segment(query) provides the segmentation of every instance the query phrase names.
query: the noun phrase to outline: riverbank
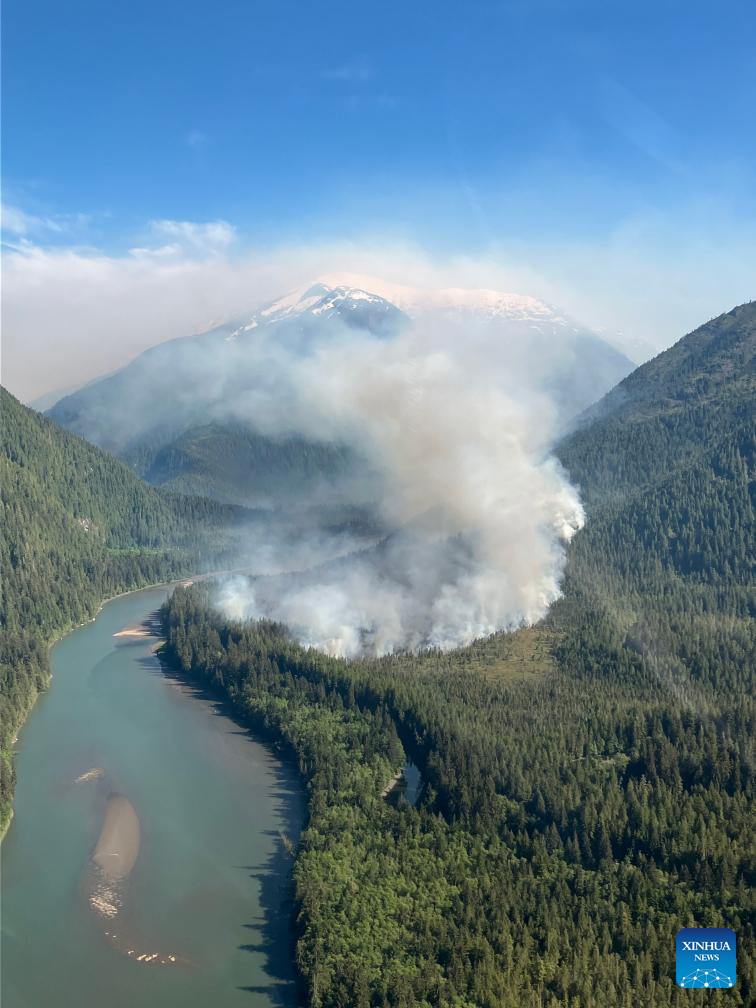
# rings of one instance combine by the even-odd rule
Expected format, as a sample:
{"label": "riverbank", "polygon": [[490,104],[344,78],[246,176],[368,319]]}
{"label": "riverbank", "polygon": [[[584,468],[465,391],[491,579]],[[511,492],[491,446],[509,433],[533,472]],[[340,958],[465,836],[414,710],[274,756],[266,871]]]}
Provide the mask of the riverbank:
{"label": "riverbank", "polygon": [[[148,589],[171,588],[175,586],[218,577],[248,572],[246,567],[201,573],[188,573],[181,577],[155,582],[145,582],[100,600],[91,616],[77,623],[70,623],[52,633],[49,637],[45,637],[41,642],[45,650],[46,663],[44,688],[35,690],[21,716],[12,726],[13,735],[11,748],[0,753],[0,758],[7,759],[13,771],[15,749],[22,731],[40,695],[48,690],[51,683],[50,654],[55,645],[80,628],[95,621],[105,606],[120,599]],[[0,846],[4,840],[14,818],[14,808],[11,804],[6,818],[0,825]]]}
{"label": "riverbank", "polygon": [[[103,606],[98,618],[68,635],[51,654],[51,687],[26,724],[17,753],[18,780],[15,821],[3,846],[3,1007],[60,1003],[55,990],[65,989],[65,1001],[80,1008],[130,1008],[134,1003],[149,1008],[242,1008],[254,987],[260,1007],[294,1006],[289,904],[292,862],[283,837],[297,844],[305,800],[293,767],[227,718],[215,702],[165,672],[148,639],[117,640],[113,633],[151,619],[170,591],[166,586],[127,594]],[[134,814],[119,814],[113,795],[125,796]],[[117,878],[108,878],[106,870],[118,854]],[[135,817],[139,820],[140,844],[136,858]]]}
{"label": "riverbank", "polygon": [[[46,681],[43,689],[36,690],[24,712],[21,718],[13,727],[14,735],[12,741],[13,748],[2,754],[2,758],[7,758],[13,765],[13,759],[20,734],[40,695],[48,690],[52,677],[50,669],[50,654],[54,646],[70,634],[82,627],[95,621],[104,606],[111,602],[139,591],[151,588],[169,587],[184,583],[189,579],[184,578],[167,582],[147,583],[116,594],[101,601],[93,615],[89,618],[78,623],[67,625],[64,629],[57,631],[43,642],[47,658]],[[2,844],[14,818],[14,809],[11,805],[7,818],[0,826],[0,845]]]}

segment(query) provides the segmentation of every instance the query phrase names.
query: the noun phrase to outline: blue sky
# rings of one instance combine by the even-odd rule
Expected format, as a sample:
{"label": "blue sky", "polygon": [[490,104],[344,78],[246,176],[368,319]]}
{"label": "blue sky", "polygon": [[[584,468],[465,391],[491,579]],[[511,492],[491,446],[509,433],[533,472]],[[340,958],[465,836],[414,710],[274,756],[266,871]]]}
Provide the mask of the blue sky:
{"label": "blue sky", "polygon": [[[512,0],[498,3],[456,2],[313,3],[170,0],[116,4],[92,0],[5,0],[3,23],[3,184],[5,252],[15,270],[46,254],[49,270],[65,268],[62,255],[119,257],[130,270],[132,256],[179,234],[184,257],[261,255],[266,249],[350,242],[372,247],[411,247],[420,257],[480,258],[501,263],[499,284],[525,283],[535,295],[554,298],[594,326],[625,332],[658,348],[701,320],[753,295],[756,261],[755,3],[724,0]],[[23,343],[25,310],[11,288],[13,339]]]}
{"label": "blue sky", "polygon": [[457,250],[476,248],[502,235],[529,243],[542,237],[602,233],[630,214],[716,196],[728,186],[751,215],[756,205],[756,132],[752,127],[756,79],[754,3],[524,1],[506,3],[379,3],[131,2],[8,0],[4,6],[4,172],[6,199],[31,213],[90,215],[88,236],[116,246],[153,218],[232,221],[249,240],[353,235],[374,228]]}

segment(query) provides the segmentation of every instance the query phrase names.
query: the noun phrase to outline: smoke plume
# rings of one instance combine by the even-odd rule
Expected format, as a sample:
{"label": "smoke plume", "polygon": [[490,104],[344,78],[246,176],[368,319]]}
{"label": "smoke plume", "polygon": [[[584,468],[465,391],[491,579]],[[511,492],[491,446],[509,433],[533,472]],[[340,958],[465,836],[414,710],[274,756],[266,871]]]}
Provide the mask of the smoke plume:
{"label": "smoke plume", "polygon": [[376,514],[393,532],[372,547],[296,575],[228,580],[220,587],[219,604],[231,618],[271,618],[285,622],[302,642],[336,655],[379,654],[422,647],[455,648],[481,636],[537,621],[559,594],[566,544],[584,520],[579,498],[549,449],[555,415],[548,399],[528,382],[528,361],[519,360],[513,370],[505,348],[491,343],[489,330],[458,330],[451,324],[431,334],[409,327],[389,339],[345,329],[302,352],[268,342],[257,349],[267,378],[253,394],[243,395],[232,406],[238,417],[273,436],[301,435],[350,447],[370,475],[362,490]]}

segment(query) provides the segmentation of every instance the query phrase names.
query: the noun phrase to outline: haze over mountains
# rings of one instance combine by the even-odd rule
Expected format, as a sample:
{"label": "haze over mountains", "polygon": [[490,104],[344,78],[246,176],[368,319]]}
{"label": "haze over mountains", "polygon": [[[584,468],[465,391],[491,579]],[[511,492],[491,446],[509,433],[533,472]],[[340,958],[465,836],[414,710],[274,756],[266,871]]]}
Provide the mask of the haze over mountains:
{"label": "haze over mountains", "polygon": [[51,419],[123,458],[150,482],[189,492],[207,493],[229,502],[260,506],[282,503],[295,476],[309,498],[353,499],[355,486],[340,487],[346,475],[345,456],[352,448],[316,438],[307,417],[297,417],[291,401],[302,399],[298,390],[291,391],[291,373],[324,349],[351,338],[390,340],[412,332],[414,353],[425,355],[451,348],[466,371],[472,366],[488,371],[502,390],[518,398],[541,397],[547,425],[553,430],[594,401],[633,368],[629,360],[603,340],[537,299],[487,290],[428,290],[397,286],[373,277],[338,274],[320,278],[244,317],[197,336],[173,340],[146,351],[126,367],[61,399],[47,412]]}
{"label": "haze over mountains", "polygon": [[[740,1008],[754,1004],[752,865],[755,600],[753,586],[755,490],[756,304],[745,304],[707,323],[628,377],[556,449],[586,503],[586,524],[570,543],[562,596],[539,627],[494,637],[459,651],[341,662],[298,646],[279,625],[224,619],[204,585],[175,593],[168,614],[170,646],[178,666],[224,692],[235,705],[294,746],[308,775],[310,817],[297,867],[300,931],[297,952],[312,1004],[339,1006],[392,1000],[400,1008],[437,1004],[508,1008],[528,1006],[686,1008],[695,996],[675,984],[674,936],[681,927],[718,921],[738,935],[737,983],[726,997]],[[387,810],[380,791],[389,771],[379,768],[395,731],[427,783],[418,806]],[[369,731],[380,724],[384,747]]]}
{"label": "haze over mountains", "polygon": [[[489,397],[471,369],[471,397],[452,368],[445,383],[415,372],[414,395],[429,399],[441,469],[427,468],[406,447],[431,448],[408,423],[384,446],[424,477],[420,484],[402,479],[401,467],[381,473],[423,520],[407,523],[372,549],[295,575],[226,581],[177,592],[166,619],[172,658],[295,747],[310,783],[310,826],[297,853],[298,959],[305,983],[324,1005],[349,1004],[396,974],[397,1005],[431,1003],[442,983],[445,1000],[518,1008],[526,999],[592,1005],[645,1003],[683,1006],[673,978],[674,942],[648,943],[649,934],[673,934],[692,920],[720,920],[743,936],[734,1005],[752,1004],[754,985],[748,879],[752,791],[754,609],[753,576],[756,302],[711,320],[623,380],[556,446],[569,480],[514,403]],[[103,594],[196,569],[197,562],[239,556],[239,533],[261,516],[148,487],[123,465],[2,394],[3,538],[0,655],[0,823],[7,821],[14,782],[10,751],[14,732],[47,677],[47,646],[53,634],[92,613]],[[493,622],[525,610],[500,569],[511,569],[519,586],[542,589],[549,575],[563,595],[535,628],[485,640],[449,653],[394,654],[384,660],[334,662],[323,653],[337,617],[343,625],[341,651],[400,643],[438,611],[418,589],[441,585],[448,612],[470,614],[470,581],[491,590],[501,607],[484,609]],[[449,487],[483,501],[456,536],[439,509],[417,507],[421,487]],[[397,760],[412,758],[427,783],[417,807],[387,805],[382,790]],[[370,379],[356,390],[370,390],[394,417],[398,403],[375,375],[397,379],[381,337],[367,367],[360,339],[357,360]],[[576,486],[585,506],[586,522],[567,547],[552,523],[576,504]],[[382,605],[390,585],[404,627],[376,619],[360,577]],[[502,934],[512,949],[533,947],[514,974]],[[427,898],[441,879],[456,895],[446,902]],[[550,564],[533,548],[549,527]],[[237,618],[266,614],[290,623],[239,623]],[[485,556],[495,561],[493,581],[478,576]],[[350,926],[340,927],[344,890],[349,893]],[[326,398],[334,396],[333,376],[321,372]],[[502,507],[503,484],[513,486],[512,507]],[[453,624],[454,639],[481,626]],[[461,912],[456,894],[469,891],[469,912]],[[544,976],[543,961],[565,964]]]}
{"label": "haze over mountains", "polygon": [[[591,542],[595,557],[607,555],[601,566],[623,581],[647,578],[647,592],[660,579],[686,578],[692,583],[711,586],[731,585],[744,614],[753,606],[753,509],[756,504],[756,409],[756,302],[749,302],[711,320],[629,375],[581,418],[581,425],[558,446],[558,454],[580,491],[589,519],[579,542]],[[596,577],[585,577],[585,584],[598,592]]]}
{"label": "haze over mountains", "polygon": [[[617,385],[604,400],[595,401],[629,370],[629,361],[556,310],[530,298],[478,290],[424,291],[357,276],[337,274],[306,285],[238,320],[203,335],[172,341],[140,355],[131,365],[59,402],[49,415],[128,460],[141,475],[154,484],[253,506],[277,515],[268,535],[266,573],[291,569],[281,562],[278,536],[296,540],[302,551],[296,569],[315,566],[311,572],[255,584],[227,584],[222,604],[235,616],[270,616],[290,626],[299,640],[336,654],[382,653],[431,645],[451,649],[498,630],[536,622],[559,596],[566,545],[584,521],[580,498],[550,451],[580,409],[582,425],[624,416],[645,399],[676,418],[671,389],[689,388],[692,396],[743,366],[749,345],[749,305],[694,333]],[[631,499],[646,482],[644,469],[625,479],[621,468],[644,456],[623,438],[602,492]],[[654,433],[646,467],[656,467],[661,451],[667,456],[666,474],[679,471],[679,449],[665,422]],[[583,435],[579,429],[560,451],[578,482],[583,482],[575,460]],[[642,445],[646,430],[635,417],[629,430]],[[676,557],[688,547],[676,540],[669,548]],[[258,541],[247,552],[263,556]],[[588,495],[599,492],[596,473]],[[740,385],[731,381],[731,404]],[[734,414],[725,426],[738,428]]]}
{"label": "haze over mountains", "polygon": [[580,503],[550,454],[550,445],[572,416],[602,394],[632,367],[625,357],[558,311],[532,298],[486,290],[422,290],[387,284],[372,277],[326,276],[210,333],[166,343],[140,356],[131,365],[59,402],[49,416],[126,460],[151,483],[289,515],[299,538],[310,536],[310,555],[322,555],[322,534],[351,525],[361,538],[404,530],[401,546],[341,566],[339,577],[263,601],[244,601],[247,610],[270,612],[296,627],[299,638],[339,653],[380,652],[432,644],[449,648],[506,626],[537,620],[557,595],[565,544],[582,522]]}

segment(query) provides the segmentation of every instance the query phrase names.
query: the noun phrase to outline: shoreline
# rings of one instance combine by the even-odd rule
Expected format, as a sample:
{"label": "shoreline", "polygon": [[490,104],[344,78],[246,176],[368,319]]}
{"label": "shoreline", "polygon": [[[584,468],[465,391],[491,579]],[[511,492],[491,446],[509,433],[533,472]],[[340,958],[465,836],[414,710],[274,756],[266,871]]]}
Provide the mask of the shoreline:
{"label": "shoreline", "polygon": [[[27,919],[24,877],[47,856],[51,815],[64,841],[65,862],[59,859],[71,907],[69,918],[86,928],[85,968],[102,977],[104,991],[111,976],[123,976],[139,990],[152,990],[149,974],[143,988],[133,963],[176,969],[173,983],[191,992],[194,972],[211,994],[227,989],[232,975],[238,990],[254,980],[249,971],[258,968],[271,977],[271,993],[277,1004],[279,990],[293,1008],[299,990],[290,920],[293,913],[292,857],[305,816],[306,800],[295,763],[238,719],[227,698],[206,695],[193,680],[178,677],[163,660],[144,657],[150,645],[121,650],[110,635],[143,619],[159,630],[155,611],[171,589],[146,590],[146,599],[119,598],[101,614],[100,626],[67,641],[54,658],[56,686],[30,721],[20,754],[17,800],[23,809],[2,855],[14,869],[7,881],[8,922]],[[108,736],[90,738],[91,711],[87,704],[90,670],[97,670],[98,686],[108,698]],[[262,920],[263,938],[252,962],[242,947],[241,921]],[[52,961],[66,963],[66,939],[56,925]],[[63,921],[67,912],[55,889],[44,904]],[[220,798],[197,805],[197,782]],[[24,959],[33,961],[35,941],[26,937]],[[214,851],[212,872],[204,872],[207,850]],[[35,978],[17,972],[31,990]],[[48,757],[60,752],[60,769]],[[214,584],[199,591],[213,595]]]}
{"label": "shoreline", "polygon": [[[15,748],[19,741],[21,732],[36,704],[40,696],[50,688],[52,673],[50,669],[50,653],[53,647],[71,633],[95,621],[106,605],[116,600],[141,591],[162,588],[169,588],[225,575],[245,573],[246,569],[235,569],[207,572],[199,574],[190,574],[171,580],[145,584],[113,595],[102,600],[91,618],[81,621],[55,633],[47,643],[46,650],[48,669],[47,683],[44,688],[36,692],[16,729],[9,753],[11,764],[14,760]],[[16,814],[12,805],[7,821],[0,828],[0,846],[4,840]]]}
{"label": "shoreline", "polygon": [[[55,646],[71,633],[95,621],[100,613],[107,604],[117,599],[140,591],[180,584],[187,579],[180,579],[170,582],[151,583],[116,594],[101,601],[92,617],[70,626],[62,630],[55,632],[46,645],[46,650],[48,669],[48,676],[47,683],[44,689],[37,690],[17,727],[11,744],[13,748],[8,751],[12,763],[15,755],[15,747],[18,743],[23,729],[40,696],[49,689],[52,679],[52,673],[50,669],[50,653]],[[0,846],[5,838],[16,813],[12,805],[6,822],[0,830]]]}

